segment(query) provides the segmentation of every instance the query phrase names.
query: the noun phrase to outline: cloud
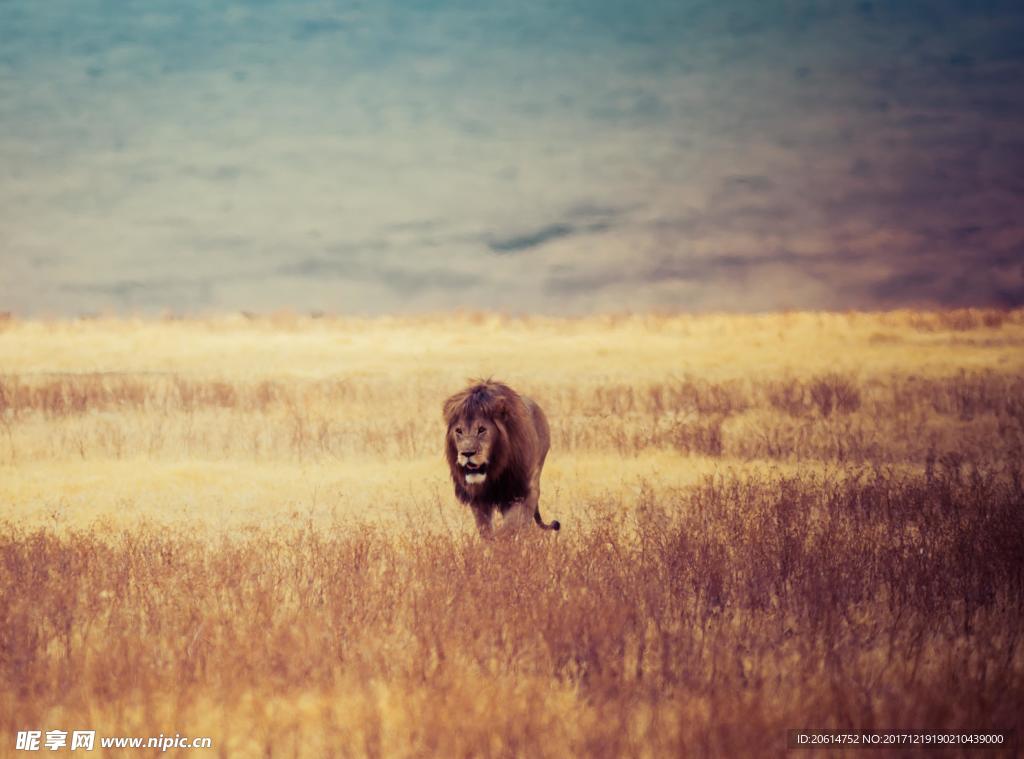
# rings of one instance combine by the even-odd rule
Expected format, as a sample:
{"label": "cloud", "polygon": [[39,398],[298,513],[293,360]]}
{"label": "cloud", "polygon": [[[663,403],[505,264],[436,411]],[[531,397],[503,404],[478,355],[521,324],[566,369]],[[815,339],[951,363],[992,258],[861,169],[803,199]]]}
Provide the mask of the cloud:
{"label": "cloud", "polygon": [[566,214],[569,218],[594,219],[600,219],[611,222],[610,221],[621,217],[636,209],[638,206],[634,205],[628,206],[604,205],[599,203],[583,202],[574,205],[570,207]]}
{"label": "cloud", "polygon": [[940,273],[933,272],[913,271],[888,277],[869,286],[868,289],[873,299],[881,302],[888,303],[903,299],[918,300],[922,299],[931,300],[937,295],[938,285],[942,285]]}
{"label": "cloud", "polygon": [[628,283],[631,278],[629,273],[621,267],[615,266],[592,271],[578,270],[571,270],[561,267],[556,269],[548,275],[543,284],[545,294],[560,296],[564,295],[571,296],[599,292],[617,283]]}
{"label": "cloud", "polygon": [[501,254],[517,253],[541,246],[548,242],[575,234],[577,230],[573,225],[564,223],[556,223],[528,232],[506,237],[493,238],[486,243],[493,252]]}
{"label": "cloud", "polygon": [[325,278],[369,282],[383,285],[402,295],[409,295],[426,290],[456,290],[478,284],[482,279],[479,274],[435,267],[416,268],[356,260],[344,260],[317,258],[308,258],[279,267],[275,272],[279,275],[320,280]]}
{"label": "cloud", "polygon": [[186,303],[192,306],[205,306],[213,302],[213,288],[217,282],[217,278],[195,279],[186,279],[167,277],[148,280],[125,279],[94,283],[72,283],[63,285],[60,289],[64,292],[77,295],[97,295],[129,307],[142,307],[172,303]]}
{"label": "cloud", "polygon": [[545,292],[555,295],[573,295],[596,292],[615,286],[634,288],[652,284],[681,283],[709,286],[736,292],[742,291],[764,271],[770,269],[777,271],[790,268],[806,279],[815,280],[833,286],[844,278],[850,270],[868,263],[865,256],[854,251],[841,257],[798,254],[785,248],[777,248],[756,254],[725,253],[710,255],[665,254],[648,255],[626,265],[610,265],[591,270],[560,265],[550,269],[544,283]]}
{"label": "cloud", "polygon": [[549,224],[525,231],[508,235],[494,235],[485,239],[485,243],[492,252],[499,254],[515,254],[541,247],[552,241],[578,235],[590,235],[606,231],[616,224],[616,219],[624,213],[624,209],[608,206],[594,205],[585,203],[572,206],[566,214],[566,220]]}
{"label": "cloud", "polygon": [[345,29],[346,25],[336,19],[328,18],[321,18],[317,19],[306,19],[298,22],[293,33],[293,38],[298,41],[308,41],[314,38],[319,37],[332,35]]}
{"label": "cloud", "polygon": [[246,169],[239,165],[234,165],[227,164],[223,165],[213,165],[209,166],[193,165],[189,165],[182,167],[181,172],[184,176],[201,179],[212,182],[232,182],[242,178],[246,171]]}
{"label": "cloud", "polygon": [[726,193],[732,193],[738,191],[747,191],[755,193],[766,193],[771,191],[776,188],[776,184],[773,180],[766,176],[756,175],[735,175],[726,177],[722,183],[722,190]]}

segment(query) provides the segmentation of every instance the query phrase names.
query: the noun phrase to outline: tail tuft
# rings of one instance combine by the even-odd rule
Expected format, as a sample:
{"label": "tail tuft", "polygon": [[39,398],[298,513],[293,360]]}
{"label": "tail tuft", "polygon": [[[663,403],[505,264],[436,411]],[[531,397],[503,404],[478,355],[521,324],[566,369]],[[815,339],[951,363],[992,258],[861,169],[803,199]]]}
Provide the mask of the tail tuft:
{"label": "tail tuft", "polygon": [[556,520],[552,520],[551,524],[545,524],[540,514],[539,508],[535,510],[534,519],[537,525],[543,529],[558,531],[560,528],[560,523]]}

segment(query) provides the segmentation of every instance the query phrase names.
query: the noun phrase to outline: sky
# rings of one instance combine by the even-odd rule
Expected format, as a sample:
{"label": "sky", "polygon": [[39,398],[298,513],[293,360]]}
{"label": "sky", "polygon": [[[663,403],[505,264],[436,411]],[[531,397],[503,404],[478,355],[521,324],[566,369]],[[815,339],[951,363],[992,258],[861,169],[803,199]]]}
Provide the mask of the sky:
{"label": "sky", "polygon": [[312,311],[365,315],[482,308],[509,313],[581,314],[605,311],[729,311],[1024,305],[1024,5],[1017,0],[749,0],[566,0],[333,2],[329,0],[0,0],[0,310],[26,315]]}

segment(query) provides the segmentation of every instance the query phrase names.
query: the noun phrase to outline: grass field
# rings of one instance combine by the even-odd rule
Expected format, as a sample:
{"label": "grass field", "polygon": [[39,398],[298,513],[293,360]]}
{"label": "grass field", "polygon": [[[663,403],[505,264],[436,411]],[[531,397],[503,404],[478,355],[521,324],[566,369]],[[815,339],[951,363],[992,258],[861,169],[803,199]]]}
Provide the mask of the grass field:
{"label": "grass field", "polygon": [[[223,756],[759,756],[785,753],[787,728],[1024,729],[1024,310],[731,316],[610,316],[568,320],[474,315],[364,320],[294,316],[0,322],[0,755],[13,754],[17,731],[95,729],[98,735],[207,735]],[[512,540],[482,543],[467,509],[455,503],[442,454],[441,401],[476,375],[498,377],[540,402],[551,420],[553,443],[542,483],[542,512],[564,524],[558,536],[534,530]]]}

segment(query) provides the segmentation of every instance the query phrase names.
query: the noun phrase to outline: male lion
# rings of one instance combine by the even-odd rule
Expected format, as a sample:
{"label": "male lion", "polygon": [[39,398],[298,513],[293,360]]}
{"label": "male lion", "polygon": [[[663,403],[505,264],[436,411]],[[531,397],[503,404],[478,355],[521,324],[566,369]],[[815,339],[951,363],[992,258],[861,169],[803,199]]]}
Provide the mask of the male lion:
{"label": "male lion", "polygon": [[495,509],[505,516],[504,525],[525,525],[531,516],[543,529],[560,530],[560,524],[556,519],[545,525],[539,511],[539,481],[550,443],[550,431],[546,417],[538,405],[530,399],[519,395],[503,383],[486,380],[476,382],[446,400],[442,411],[447,425],[446,452],[456,496],[472,509],[481,535],[490,538],[492,514]]}

